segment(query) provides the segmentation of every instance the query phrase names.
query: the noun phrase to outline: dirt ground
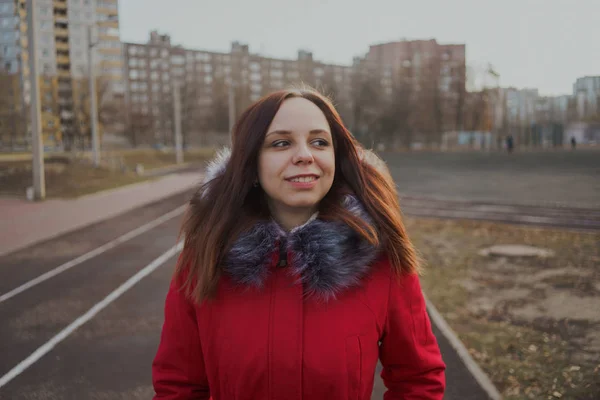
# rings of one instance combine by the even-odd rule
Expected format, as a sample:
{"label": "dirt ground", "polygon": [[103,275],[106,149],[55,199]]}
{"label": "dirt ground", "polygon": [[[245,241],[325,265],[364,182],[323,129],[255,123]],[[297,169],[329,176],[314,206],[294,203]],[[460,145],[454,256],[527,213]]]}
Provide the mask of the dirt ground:
{"label": "dirt ground", "polygon": [[[582,233],[481,222],[406,218],[407,228],[426,265],[422,280],[425,293],[440,311],[476,360],[489,376],[506,399],[600,399],[600,234]],[[518,244],[534,246],[552,251],[553,255],[545,257],[510,257],[481,255],[481,249],[500,244]]]}

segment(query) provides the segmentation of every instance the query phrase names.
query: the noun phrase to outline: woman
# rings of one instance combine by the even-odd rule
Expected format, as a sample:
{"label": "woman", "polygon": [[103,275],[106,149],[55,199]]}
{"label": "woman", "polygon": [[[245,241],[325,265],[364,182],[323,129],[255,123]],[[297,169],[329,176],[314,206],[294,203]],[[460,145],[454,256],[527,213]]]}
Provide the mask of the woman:
{"label": "woman", "polygon": [[428,318],[418,278],[418,259],[404,229],[393,180],[371,164],[384,164],[372,154],[365,156],[328,100],[311,89],[274,92],[251,106],[241,116],[233,130],[231,152],[222,153],[210,167],[204,184],[191,201],[182,232],[186,239],[167,298],[161,341],[153,365],[153,381],[157,399],[326,399],[370,399],[378,357],[384,368],[381,375],[388,390],[385,399],[442,399],[445,385],[444,364]]}

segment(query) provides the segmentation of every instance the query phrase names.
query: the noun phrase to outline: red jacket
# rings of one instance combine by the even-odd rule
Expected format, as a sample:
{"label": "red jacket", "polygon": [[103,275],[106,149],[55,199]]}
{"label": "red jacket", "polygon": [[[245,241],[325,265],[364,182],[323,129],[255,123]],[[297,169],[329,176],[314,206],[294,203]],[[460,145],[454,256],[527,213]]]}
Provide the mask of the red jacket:
{"label": "red jacket", "polygon": [[[342,222],[313,218],[304,225],[285,233],[274,221],[261,221],[235,239],[224,260],[215,298],[196,306],[179,290],[181,280],[172,281],[167,297],[161,341],[152,368],[156,400],[181,400],[202,399],[225,400],[325,400],[370,399],[378,358],[383,364],[382,378],[388,389],[384,399],[442,399],[445,386],[445,366],[431,328],[417,275],[395,276],[387,257]],[[370,224],[370,217],[355,197],[346,196],[343,203],[347,210]]]}
{"label": "red jacket", "polygon": [[426,312],[425,304],[417,275],[407,275],[399,280],[392,276],[388,260],[382,258],[374,263],[360,287],[345,291],[334,300],[326,303],[314,297],[303,299],[303,288],[287,268],[279,268],[273,264],[263,289],[250,289],[234,284],[227,275],[221,279],[215,301],[195,306],[179,291],[177,282],[172,283],[166,300],[164,325],[160,344],[153,366],[153,381],[157,400],[210,399],[274,399],[301,400],[370,399],[374,381],[374,373],[378,357],[384,366],[382,377],[388,390],[384,399],[442,399],[445,387],[444,364]]}

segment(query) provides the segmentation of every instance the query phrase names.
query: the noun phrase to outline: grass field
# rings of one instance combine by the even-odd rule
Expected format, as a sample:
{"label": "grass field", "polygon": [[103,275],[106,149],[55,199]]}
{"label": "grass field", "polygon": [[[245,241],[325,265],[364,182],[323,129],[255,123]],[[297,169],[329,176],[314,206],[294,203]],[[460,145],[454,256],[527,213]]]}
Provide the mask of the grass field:
{"label": "grass field", "polygon": [[[146,180],[151,178],[135,173],[136,165],[142,164],[145,172],[176,165],[175,154],[171,152],[165,152],[153,150],[139,150],[126,152],[107,152],[103,154],[103,166],[95,169],[91,164],[89,154],[83,155],[50,155],[45,160],[46,195],[50,198],[71,198]],[[17,157],[0,159],[0,195],[25,197],[26,189],[32,185],[32,177],[31,160]],[[199,149],[186,152],[184,156],[184,163],[196,164],[200,165],[212,156],[214,149]]]}

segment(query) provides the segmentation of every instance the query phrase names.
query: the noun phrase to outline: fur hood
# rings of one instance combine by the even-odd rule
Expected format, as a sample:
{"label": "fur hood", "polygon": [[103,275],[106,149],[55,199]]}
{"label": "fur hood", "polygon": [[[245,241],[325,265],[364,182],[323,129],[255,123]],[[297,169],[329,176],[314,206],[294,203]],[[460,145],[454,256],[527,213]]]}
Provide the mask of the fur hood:
{"label": "fur hood", "polygon": [[[314,295],[324,299],[333,298],[345,289],[359,285],[362,278],[368,273],[370,265],[378,256],[379,250],[365,241],[350,227],[340,222],[323,221],[315,214],[308,222],[286,233],[274,220],[259,221],[253,227],[239,235],[225,259],[224,270],[237,284],[259,288],[263,286],[267,278],[274,254],[280,250],[279,245],[284,247],[289,258],[291,271],[304,286],[306,296]],[[208,184],[215,178],[224,173],[230,157],[230,150],[226,148],[218,152],[217,156],[208,165],[203,183]],[[356,197],[348,195],[343,200],[345,208],[371,224],[372,220]],[[369,162],[380,159],[371,153]]]}

